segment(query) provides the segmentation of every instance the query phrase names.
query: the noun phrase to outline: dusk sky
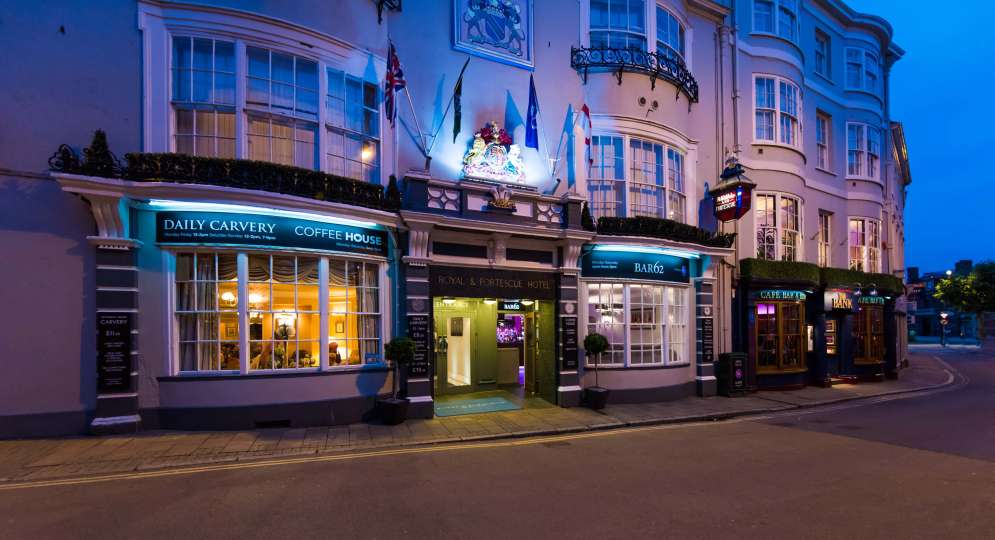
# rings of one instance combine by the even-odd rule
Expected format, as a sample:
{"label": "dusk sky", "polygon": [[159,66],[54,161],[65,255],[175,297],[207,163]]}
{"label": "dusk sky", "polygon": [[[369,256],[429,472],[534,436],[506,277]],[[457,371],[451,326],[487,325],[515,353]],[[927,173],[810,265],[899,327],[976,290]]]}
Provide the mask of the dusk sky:
{"label": "dusk sky", "polygon": [[991,93],[995,70],[990,66],[995,54],[995,35],[989,26],[995,17],[995,3],[988,0],[962,0],[946,3],[941,15],[935,8],[944,4],[925,0],[846,0],[855,10],[884,17],[893,25],[896,41],[907,53],[893,68],[891,106],[893,119],[904,123],[909,151],[912,177],[905,218],[907,266],[918,266],[924,271],[937,271],[952,268],[955,261],[967,258],[976,261],[995,258],[991,235],[995,230],[995,222],[987,216],[991,213],[989,189],[995,175],[995,139],[988,130],[995,115],[995,97]]}

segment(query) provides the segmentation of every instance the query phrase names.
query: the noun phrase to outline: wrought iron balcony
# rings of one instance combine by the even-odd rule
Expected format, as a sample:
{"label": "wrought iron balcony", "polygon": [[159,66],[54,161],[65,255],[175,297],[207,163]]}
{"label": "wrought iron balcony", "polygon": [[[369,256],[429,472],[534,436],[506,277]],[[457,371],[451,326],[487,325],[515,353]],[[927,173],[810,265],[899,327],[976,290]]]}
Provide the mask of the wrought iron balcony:
{"label": "wrought iron balcony", "polygon": [[586,84],[589,71],[605,70],[614,72],[620,85],[623,72],[646,73],[651,79],[651,88],[655,89],[656,79],[664,79],[674,84],[679,92],[683,92],[692,103],[698,102],[698,84],[682,60],[669,57],[665,55],[628,48],[613,48],[599,47],[593,48],[571,47],[571,66],[581,73]]}

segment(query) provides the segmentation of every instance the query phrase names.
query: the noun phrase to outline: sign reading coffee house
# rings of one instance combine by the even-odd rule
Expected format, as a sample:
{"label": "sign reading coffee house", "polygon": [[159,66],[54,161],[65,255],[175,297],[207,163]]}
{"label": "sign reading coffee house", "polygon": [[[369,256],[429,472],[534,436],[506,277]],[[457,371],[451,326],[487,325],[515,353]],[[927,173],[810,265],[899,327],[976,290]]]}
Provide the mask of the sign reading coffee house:
{"label": "sign reading coffee house", "polygon": [[347,252],[383,256],[387,255],[387,238],[386,231],[337,223],[307,220],[280,216],[234,213],[187,211],[165,211],[156,213],[156,242],[163,244],[226,244],[250,246],[274,246]]}

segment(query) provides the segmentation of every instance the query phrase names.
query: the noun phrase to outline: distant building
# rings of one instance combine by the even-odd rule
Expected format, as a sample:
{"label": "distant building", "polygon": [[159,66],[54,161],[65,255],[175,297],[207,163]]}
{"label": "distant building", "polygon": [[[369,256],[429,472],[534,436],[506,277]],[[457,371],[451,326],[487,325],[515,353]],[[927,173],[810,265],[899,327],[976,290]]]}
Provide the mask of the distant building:
{"label": "distant building", "polygon": [[[977,336],[978,326],[976,314],[961,312],[942,302],[934,296],[937,282],[947,277],[946,271],[920,273],[919,267],[907,268],[908,330],[918,336],[929,338],[941,336],[942,328],[940,313],[948,313],[947,336],[973,338]],[[972,260],[959,260],[952,271],[954,275],[966,275],[970,273],[973,266]]]}

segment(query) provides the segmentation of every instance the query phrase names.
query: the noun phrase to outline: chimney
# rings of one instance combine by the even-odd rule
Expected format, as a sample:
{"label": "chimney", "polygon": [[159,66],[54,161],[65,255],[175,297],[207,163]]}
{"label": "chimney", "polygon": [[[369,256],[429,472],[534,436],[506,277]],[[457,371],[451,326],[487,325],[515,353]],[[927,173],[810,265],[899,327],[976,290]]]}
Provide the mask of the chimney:
{"label": "chimney", "polygon": [[907,282],[910,283],[918,282],[920,278],[919,273],[919,267],[908,267],[906,271],[907,271]]}

